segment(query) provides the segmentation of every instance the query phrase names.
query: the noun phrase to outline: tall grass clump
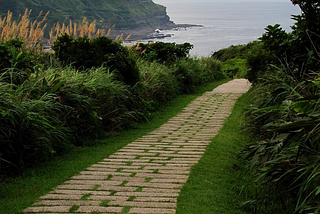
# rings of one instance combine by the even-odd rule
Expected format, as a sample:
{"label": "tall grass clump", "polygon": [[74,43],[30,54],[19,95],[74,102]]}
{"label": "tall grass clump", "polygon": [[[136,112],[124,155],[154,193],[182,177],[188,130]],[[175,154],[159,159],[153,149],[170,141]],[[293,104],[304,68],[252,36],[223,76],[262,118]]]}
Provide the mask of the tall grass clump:
{"label": "tall grass clump", "polygon": [[72,36],[73,38],[84,37],[88,37],[89,39],[94,37],[98,38],[104,36],[108,37],[110,33],[111,29],[111,27],[106,33],[104,29],[97,28],[96,25],[96,21],[94,21],[90,23],[85,16],[82,21],[83,22],[77,23],[71,21],[73,20],[70,20],[68,24],[62,23],[63,24],[57,23],[50,29],[49,36],[49,42],[51,45],[55,41],[61,36],[65,34]]}
{"label": "tall grass clump", "polygon": [[161,63],[169,67],[173,72],[174,78],[178,81],[179,93],[191,93],[197,85],[204,83],[213,81],[224,77],[221,71],[221,63],[215,59],[207,58],[198,59],[189,57],[189,52],[194,47],[190,43],[178,44],[174,43],[154,42],[156,43],[150,42],[146,44],[139,43],[132,48],[141,59],[151,62]]}
{"label": "tall grass clump", "polygon": [[141,59],[137,61],[140,74],[140,84],[136,86],[137,94],[140,98],[142,102],[146,104],[144,105],[152,110],[164,104],[178,95],[179,91],[178,82],[170,68],[162,64],[155,62],[149,62]]}
{"label": "tall grass clump", "polygon": [[17,84],[22,84],[34,70],[37,61],[36,57],[27,50],[24,50],[23,43],[19,38],[9,40],[4,43],[0,43],[0,52],[1,50],[0,59],[0,74],[2,74],[3,81],[10,83]]}
{"label": "tall grass clump", "polygon": [[[179,86],[181,93],[191,93],[194,91],[195,87],[201,84],[211,82],[215,80],[220,79],[224,77],[221,70],[221,64],[219,61],[212,59],[204,59],[200,60],[195,58],[183,58],[178,60],[173,64],[172,68],[174,71],[174,75],[177,79],[179,83]],[[215,68],[217,70],[211,70]]]}
{"label": "tall grass clump", "polygon": [[320,6],[319,1],[310,1],[300,0],[291,2],[299,5],[302,11],[302,15],[294,16],[295,22],[292,33],[287,33],[278,25],[266,27],[266,32],[260,39],[262,43],[263,53],[254,58],[251,65],[257,68],[253,80],[255,84],[255,97],[247,115],[248,122],[247,128],[258,142],[247,147],[243,152],[243,159],[250,176],[246,190],[249,196],[245,204],[252,213],[306,214],[320,212],[320,164],[319,160],[320,154],[320,115],[319,111],[320,87],[319,81],[320,43]]}
{"label": "tall grass clump", "polygon": [[114,74],[110,73],[108,69],[101,67],[92,69],[87,72],[80,72],[70,67],[62,68],[53,68],[34,76],[34,79],[30,79],[40,88],[47,88],[47,91],[53,91],[58,98],[57,100],[63,107],[63,111],[61,117],[62,123],[70,129],[74,138],[76,145],[88,144],[88,139],[93,138],[101,137],[104,131],[111,131],[119,129],[120,127],[134,116],[128,109],[126,105],[130,96],[130,92],[124,84],[116,80]]}
{"label": "tall grass clump", "polygon": [[[244,45],[233,45],[227,48],[222,49],[212,54],[212,58],[218,60],[222,62],[222,70],[225,75],[231,78],[246,78],[252,82],[255,78],[254,76],[259,68],[261,68],[254,64],[259,60],[261,63],[261,57],[264,53],[264,49],[262,47],[262,41],[254,41]],[[264,56],[263,59],[263,60],[267,60]],[[268,61],[263,63],[268,64]]]}
{"label": "tall grass clump", "polygon": [[[37,49],[41,48],[42,41],[44,37],[44,31],[47,26],[46,22],[49,12],[46,13],[41,20],[30,21],[30,17],[32,10],[25,9],[24,14],[20,15],[20,20],[12,20],[12,12],[8,11],[7,16],[0,18],[0,41],[5,42],[9,40],[18,38],[24,41],[25,46],[30,49]],[[38,17],[39,17],[43,14],[41,12]]]}
{"label": "tall grass clump", "polygon": [[211,57],[203,57],[197,60],[198,63],[203,66],[203,70],[201,79],[202,79],[204,83],[211,82],[215,80],[226,78],[222,68],[223,64],[220,60],[217,60]]}
{"label": "tall grass clump", "polygon": [[159,60],[151,60],[148,58],[140,57],[137,61],[138,68],[140,73],[140,82],[133,87],[134,104],[131,105],[141,114],[148,119],[151,112],[163,105],[177,96],[186,93],[191,93],[198,85],[225,78],[221,71],[221,63],[218,61],[211,58],[194,59],[185,57],[174,61],[169,60],[161,64]]}
{"label": "tall grass clump", "polygon": [[247,205],[251,205],[254,210],[261,210],[257,213],[272,213],[276,212],[283,213],[304,213],[319,210],[319,186],[320,178],[319,173],[320,167],[319,162],[320,148],[319,143],[320,131],[319,127],[320,123],[319,111],[319,90],[318,77],[309,82],[301,82],[291,78],[286,78],[281,69],[278,74],[271,76],[265,79],[265,84],[256,86],[255,99],[257,102],[248,113],[250,124],[248,128],[254,135],[259,142],[249,146],[243,153],[245,158],[248,162],[248,171],[253,177],[253,182],[249,185],[255,187],[255,196],[253,200],[247,202]]}
{"label": "tall grass clump", "polygon": [[0,167],[2,172],[7,172],[7,169],[15,168],[20,169],[40,161],[47,160],[55,155],[55,153],[59,152],[68,148],[69,136],[69,132],[68,128],[62,126],[59,116],[62,106],[53,99],[57,98],[52,94],[44,94],[36,99],[30,98],[24,87],[24,84],[18,86],[4,82],[1,76],[0,83],[0,106],[1,110],[0,119],[0,142],[1,146],[0,159]]}
{"label": "tall grass clump", "polygon": [[181,93],[192,93],[194,90],[196,85],[200,84],[201,80],[200,76],[201,68],[198,64],[194,63],[194,60],[190,58],[186,58],[180,60],[175,63],[174,68],[174,73],[179,83],[179,88],[180,86]]}
{"label": "tall grass clump", "polygon": [[1,116],[0,120],[1,128],[0,139],[1,147],[0,158],[2,173],[6,169],[20,169],[38,161],[50,159],[56,155],[61,153],[74,146],[79,146],[92,145],[92,140],[104,136],[104,133],[116,131],[124,127],[131,121],[136,120],[136,111],[130,110],[132,101],[128,87],[114,78],[114,74],[109,72],[107,68],[95,68],[87,72],[80,72],[69,67],[63,69],[59,68],[53,68],[46,70],[40,70],[30,75],[29,78],[19,85],[8,83],[1,79]]}
{"label": "tall grass clump", "polygon": [[[20,14],[18,19],[13,19],[13,12],[8,11],[6,16],[0,18],[0,41],[4,43],[9,40],[18,38],[24,42],[24,48],[40,53],[43,49],[43,43],[45,42],[51,45],[56,41],[59,36],[66,34],[70,35],[74,38],[83,37],[93,38],[96,37],[96,38],[104,36],[108,37],[112,29],[110,28],[107,32],[103,29],[96,26],[96,21],[89,22],[85,16],[79,23],[71,21],[70,19],[68,23],[55,23],[50,29],[46,29],[48,28],[47,21],[50,16],[50,11],[48,11],[44,14],[41,10],[36,20],[31,20],[30,16],[33,10],[25,9],[25,13]],[[122,39],[121,35],[116,38],[118,39]]]}

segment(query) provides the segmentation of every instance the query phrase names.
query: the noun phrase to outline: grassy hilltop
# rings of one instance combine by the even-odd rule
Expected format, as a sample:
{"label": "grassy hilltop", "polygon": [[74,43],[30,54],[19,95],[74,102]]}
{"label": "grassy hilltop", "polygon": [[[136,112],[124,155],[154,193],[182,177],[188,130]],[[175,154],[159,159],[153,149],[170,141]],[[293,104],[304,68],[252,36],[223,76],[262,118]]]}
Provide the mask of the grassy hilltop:
{"label": "grassy hilltop", "polygon": [[26,8],[31,9],[32,10],[31,19],[35,19],[42,10],[44,15],[47,11],[51,11],[48,20],[49,27],[58,22],[79,21],[84,17],[87,17],[89,21],[96,20],[98,25],[103,26],[107,28],[115,25],[116,28],[133,28],[143,26],[160,26],[170,23],[169,18],[166,13],[166,7],[156,4],[152,1],[146,0],[73,0],[66,1],[60,0],[26,0],[22,1],[18,0],[12,0],[8,1],[4,1],[0,2],[0,14],[2,17],[6,15],[9,9],[14,15],[17,18],[19,14],[23,14]]}

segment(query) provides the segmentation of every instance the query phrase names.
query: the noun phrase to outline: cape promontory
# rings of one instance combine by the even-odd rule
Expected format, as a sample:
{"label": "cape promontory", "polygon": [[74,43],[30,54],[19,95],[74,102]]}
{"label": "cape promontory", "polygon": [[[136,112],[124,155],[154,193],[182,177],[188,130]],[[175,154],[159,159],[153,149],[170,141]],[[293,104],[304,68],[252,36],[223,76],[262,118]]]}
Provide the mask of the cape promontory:
{"label": "cape promontory", "polygon": [[49,27],[58,22],[60,23],[72,21],[75,22],[80,21],[85,17],[90,21],[96,20],[97,24],[101,27],[109,28],[115,25],[115,29],[131,29],[145,27],[149,27],[158,28],[162,26],[174,25],[167,14],[165,7],[155,3],[151,0],[66,0],[16,0],[10,0],[8,1],[0,1],[0,13],[1,17],[6,16],[7,12],[10,10],[15,18],[24,13],[25,9],[32,10],[31,19],[36,19],[40,12],[43,11],[43,15],[48,11],[50,11],[47,21]]}

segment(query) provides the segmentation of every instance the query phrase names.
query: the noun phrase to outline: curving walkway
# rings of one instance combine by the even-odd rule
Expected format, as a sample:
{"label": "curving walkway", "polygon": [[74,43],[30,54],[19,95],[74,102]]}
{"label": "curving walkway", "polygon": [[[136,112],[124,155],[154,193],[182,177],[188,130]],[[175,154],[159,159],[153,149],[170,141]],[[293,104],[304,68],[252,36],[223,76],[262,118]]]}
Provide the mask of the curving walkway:
{"label": "curving walkway", "polygon": [[177,198],[181,188],[187,180],[191,167],[197,163],[202,156],[207,146],[223,125],[224,121],[230,114],[237,99],[250,88],[250,83],[244,79],[237,79],[222,85],[210,92],[205,93],[187,106],[183,111],[156,130],[127,145],[99,163],[93,165],[59,186],[49,193],[43,196],[31,207],[24,210],[25,213],[106,213],[167,214],[176,213]]}

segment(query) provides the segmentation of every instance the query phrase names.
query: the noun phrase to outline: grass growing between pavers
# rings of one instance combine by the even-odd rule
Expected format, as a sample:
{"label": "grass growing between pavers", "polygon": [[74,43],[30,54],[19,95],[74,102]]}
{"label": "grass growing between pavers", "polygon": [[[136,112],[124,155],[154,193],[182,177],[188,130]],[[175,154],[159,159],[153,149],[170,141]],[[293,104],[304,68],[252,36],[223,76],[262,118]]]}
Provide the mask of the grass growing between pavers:
{"label": "grass growing between pavers", "polygon": [[39,165],[33,169],[26,170],[22,175],[8,183],[0,183],[0,214],[15,214],[22,213],[22,210],[32,205],[38,198],[52,190],[56,186],[64,182],[74,175],[83,170],[87,167],[102,160],[115,152],[122,147],[153,130],[159,127],[164,123],[177,114],[188,104],[197,97],[202,95],[206,91],[210,91],[219,85],[228,81],[229,80],[222,80],[220,81],[214,82],[198,88],[196,93],[180,96],[172,101],[165,107],[154,114],[151,122],[136,125],[133,129],[122,132],[116,136],[104,140],[100,140],[98,145],[91,147],[81,148],[77,148],[65,155],[57,158],[55,160]]}
{"label": "grass growing between pavers", "polygon": [[199,163],[192,168],[190,176],[187,182],[182,189],[178,198],[177,214],[197,214],[201,213],[206,214],[245,214],[247,213],[241,209],[241,199],[240,192],[243,184],[241,180],[241,172],[237,171],[239,162],[237,159],[239,153],[250,140],[241,128],[244,121],[244,115],[243,111],[249,103],[250,99],[250,94],[248,93],[239,98],[235,106],[232,113],[217,136],[212,141]]}

